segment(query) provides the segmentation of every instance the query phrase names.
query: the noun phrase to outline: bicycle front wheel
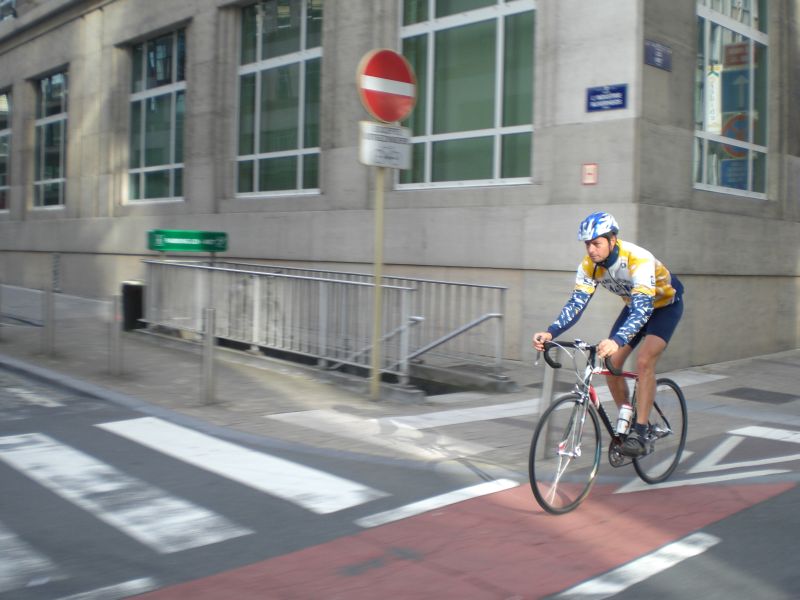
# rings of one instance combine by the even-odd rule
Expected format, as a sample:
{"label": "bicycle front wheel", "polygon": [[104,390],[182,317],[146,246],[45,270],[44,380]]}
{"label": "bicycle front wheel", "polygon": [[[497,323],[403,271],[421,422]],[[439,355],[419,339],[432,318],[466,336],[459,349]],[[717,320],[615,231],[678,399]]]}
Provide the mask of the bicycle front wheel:
{"label": "bicycle front wheel", "polygon": [[534,496],[542,508],[552,514],[563,514],[576,508],[589,493],[597,475],[601,454],[601,434],[598,416],[593,406],[584,404],[578,393],[570,393],[559,398],[544,412],[538,423],[532,439],[529,456],[529,469],[530,483]]}
{"label": "bicycle front wheel", "polygon": [[663,482],[673,473],[679,463],[686,442],[687,428],[687,415],[686,402],[680,387],[670,379],[663,378],[657,380],[655,397],[649,420],[652,437],[653,451],[641,457],[634,459],[634,467],[641,480],[651,484]]}

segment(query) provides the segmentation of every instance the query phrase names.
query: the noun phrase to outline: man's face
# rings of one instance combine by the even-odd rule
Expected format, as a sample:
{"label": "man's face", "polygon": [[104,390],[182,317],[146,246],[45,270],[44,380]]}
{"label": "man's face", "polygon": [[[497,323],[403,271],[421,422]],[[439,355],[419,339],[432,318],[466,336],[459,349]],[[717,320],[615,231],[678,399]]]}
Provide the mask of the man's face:
{"label": "man's face", "polygon": [[613,235],[611,240],[604,237],[599,237],[585,242],[586,251],[590,258],[595,263],[599,263],[605,260],[609,255],[614,246],[616,239]]}

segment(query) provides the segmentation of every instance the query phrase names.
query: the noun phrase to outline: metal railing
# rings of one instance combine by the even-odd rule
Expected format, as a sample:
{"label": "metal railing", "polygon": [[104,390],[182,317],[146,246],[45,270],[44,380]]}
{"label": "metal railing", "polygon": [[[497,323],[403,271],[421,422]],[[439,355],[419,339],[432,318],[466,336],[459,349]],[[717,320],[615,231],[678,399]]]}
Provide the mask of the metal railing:
{"label": "metal railing", "polygon": [[[213,305],[216,310],[216,336],[248,344],[315,357],[321,365],[331,368],[347,365],[369,368],[371,357],[371,326],[373,277],[368,274],[245,263],[180,260],[145,260],[147,274],[145,318],[150,324],[197,332],[203,332],[202,309]],[[427,363],[442,366],[487,364],[497,371],[501,368],[505,293],[504,287],[389,276],[383,278],[383,293],[381,371],[397,375],[403,383],[408,379],[409,361],[424,358]]]}

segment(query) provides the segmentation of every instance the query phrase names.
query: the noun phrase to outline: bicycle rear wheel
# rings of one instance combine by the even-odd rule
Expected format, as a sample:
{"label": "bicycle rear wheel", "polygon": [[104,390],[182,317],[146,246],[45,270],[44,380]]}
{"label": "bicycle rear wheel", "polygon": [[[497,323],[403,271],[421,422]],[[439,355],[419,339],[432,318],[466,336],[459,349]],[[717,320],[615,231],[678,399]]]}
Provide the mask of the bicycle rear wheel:
{"label": "bicycle rear wheel", "polygon": [[663,482],[674,472],[680,460],[685,445],[687,432],[687,415],[686,402],[680,387],[670,379],[663,378],[657,380],[655,398],[649,421],[654,436],[652,452],[633,460],[634,467],[641,480],[651,484]]}
{"label": "bicycle rear wheel", "polygon": [[529,456],[529,469],[530,483],[534,496],[542,508],[552,514],[563,514],[576,508],[589,493],[597,475],[601,454],[601,436],[599,420],[593,405],[585,406],[577,393],[571,393],[560,397],[544,412],[538,423],[532,439]]}

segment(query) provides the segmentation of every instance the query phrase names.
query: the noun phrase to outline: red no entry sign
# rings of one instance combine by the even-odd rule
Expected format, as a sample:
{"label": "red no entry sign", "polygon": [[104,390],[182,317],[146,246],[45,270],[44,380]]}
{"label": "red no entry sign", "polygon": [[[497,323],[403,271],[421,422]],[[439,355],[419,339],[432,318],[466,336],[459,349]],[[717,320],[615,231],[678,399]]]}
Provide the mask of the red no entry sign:
{"label": "red no entry sign", "polygon": [[362,102],[367,111],[375,118],[388,123],[402,120],[410,114],[416,102],[416,80],[412,68],[403,56],[391,50],[379,49],[368,52],[362,59],[357,70],[357,81]]}

